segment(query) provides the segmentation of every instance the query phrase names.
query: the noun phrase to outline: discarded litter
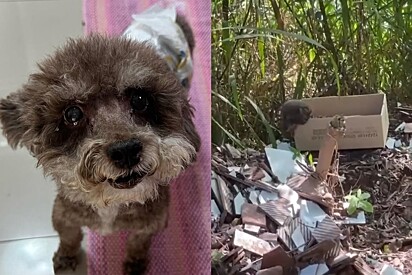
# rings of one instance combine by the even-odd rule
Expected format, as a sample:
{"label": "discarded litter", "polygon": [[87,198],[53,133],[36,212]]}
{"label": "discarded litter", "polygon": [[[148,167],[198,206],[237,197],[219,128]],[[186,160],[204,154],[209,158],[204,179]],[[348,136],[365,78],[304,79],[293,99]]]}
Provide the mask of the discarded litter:
{"label": "discarded litter", "polygon": [[271,169],[273,173],[277,176],[280,182],[286,183],[287,179],[291,177],[291,176],[295,174],[303,171],[296,161],[297,160],[304,162],[304,159],[298,156],[295,156],[294,152],[289,151],[270,148],[266,148],[265,151],[270,164]]}
{"label": "discarded litter", "polygon": [[[393,243],[387,239],[402,237],[402,231],[410,226],[407,221],[409,207],[406,202],[412,199],[410,186],[412,181],[412,168],[410,164],[410,151],[396,148],[402,141],[402,147],[410,143],[409,124],[404,124],[402,129],[395,135],[392,127],[387,142],[388,149],[349,151],[339,151],[339,146],[327,147],[328,152],[313,156],[316,170],[307,167],[302,154],[301,164],[296,161],[296,155],[284,143],[278,149],[266,148],[264,154],[247,148],[244,152],[234,148],[219,147],[213,157],[212,164],[212,250],[220,253],[221,257],[213,262],[213,270],[219,269],[221,274],[302,274],[364,274],[380,274],[385,275],[412,274],[412,267],[407,264],[398,265],[391,262],[390,253],[404,253],[399,248],[387,252],[383,251],[384,244]],[[374,214],[367,219],[365,212],[358,208],[354,216],[348,216],[344,206],[343,198],[354,186],[358,186],[371,195],[370,201],[374,207]],[[399,257],[398,263],[411,262],[410,258]],[[321,160],[323,156],[331,157],[330,161]],[[318,169],[321,164],[327,170],[322,172]],[[375,259],[373,263],[369,260],[372,255]],[[385,257],[377,256],[383,253]]]}

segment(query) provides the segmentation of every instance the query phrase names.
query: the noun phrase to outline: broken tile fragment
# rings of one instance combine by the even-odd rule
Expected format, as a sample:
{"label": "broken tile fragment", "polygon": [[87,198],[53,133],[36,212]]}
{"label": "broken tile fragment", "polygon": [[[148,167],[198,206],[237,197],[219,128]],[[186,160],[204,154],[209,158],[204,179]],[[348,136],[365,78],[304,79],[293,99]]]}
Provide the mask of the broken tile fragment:
{"label": "broken tile fragment", "polygon": [[278,140],[277,143],[277,144],[276,148],[280,150],[283,150],[290,151],[291,147],[290,143],[288,142],[283,142]]}
{"label": "broken tile fragment", "polygon": [[242,156],[240,151],[231,145],[229,144],[225,144],[224,147],[226,148],[226,152],[229,157],[233,159],[238,159],[242,157],[240,156]]}
{"label": "broken tile fragment", "polygon": [[268,183],[272,182],[272,178],[267,172],[262,169],[263,172],[265,176],[263,179],[260,180]]}
{"label": "broken tile fragment", "polygon": [[313,201],[329,209],[334,205],[332,201],[327,195],[331,193],[329,192],[324,185],[321,185],[321,180],[315,177],[301,175],[297,175],[289,180],[286,184],[298,193],[301,198]]}
{"label": "broken tile fragment", "polygon": [[260,167],[255,167],[252,172],[250,176],[249,177],[250,180],[255,181],[264,179],[266,176],[263,170],[264,169],[258,168]]}
{"label": "broken tile fragment", "polygon": [[242,211],[242,207],[246,202],[246,200],[240,192],[239,192],[234,199],[234,203],[235,213],[237,215],[241,215]]}
{"label": "broken tile fragment", "polygon": [[290,250],[292,250],[296,249],[296,247],[291,237],[293,232],[292,229],[287,226],[283,226],[277,231],[278,233],[278,237],[281,242]]}
{"label": "broken tile fragment", "polygon": [[232,166],[233,167],[229,167],[227,168],[229,172],[229,175],[231,175],[235,177],[236,177],[236,173],[239,172],[240,172],[241,168],[240,167]]}
{"label": "broken tile fragment", "polygon": [[233,219],[234,215],[232,207],[233,195],[230,191],[225,181],[219,176],[217,176],[217,186],[219,191],[222,204],[222,221],[228,220],[229,222]]}
{"label": "broken tile fragment", "polygon": [[249,200],[252,204],[256,205],[260,204],[259,203],[258,199],[259,191],[255,190],[251,190],[249,193]]}
{"label": "broken tile fragment", "polygon": [[304,263],[308,264],[316,262],[327,262],[339,255],[341,251],[340,246],[340,240],[326,240],[322,242],[308,248],[303,252],[296,256],[296,261],[303,265]]}
{"label": "broken tile fragment", "polygon": [[241,213],[242,221],[243,223],[248,224],[256,225],[262,227],[266,227],[266,217],[264,212],[258,208],[258,206],[252,204],[247,203],[243,204]]}
{"label": "broken tile fragment", "polygon": [[287,185],[286,184],[282,184],[277,187],[277,189],[280,197],[285,199],[289,201],[288,208],[290,212],[293,217],[297,215],[299,211],[300,207],[300,204],[298,203],[299,199],[299,195],[292,189]]}
{"label": "broken tile fragment", "polygon": [[216,218],[220,217],[221,212],[220,211],[217,205],[215,200],[213,198],[211,201],[211,210],[213,219],[218,219]]}
{"label": "broken tile fragment", "polygon": [[240,191],[239,187],[236,185],[232,185],[233,188],[235,192],[235,194],[238,194]]}
{"label": "broken tile fragment", "polygon": [[265,203],[270,201],[274,201],[278,199],[279,199],[279,197],[276,193],[272,192],[267,192],[269,191],[262,190],[259,195],[259,200],[261,200],[261,203]]}
{"label": "broken tile fragment", "polygon": [[[287,179],[293,175],[299,172],[303,172],[299,165],[297,164],[294,153],[290,151],[276,149],[270,148],[265,148],[266,155],[270,164],[272,172],[276,175],[280,182],[286,183]],[[298,157],[299,161],[305,163],[304,159]]]}
{"label": "broken tile fragment", "polygon": [[262,192],[261,190],[258,195],[258,204],[264,204],[268,202],[264,197],[264,196],[261,195],[261,191]]}
{"label": "broken tile fragment", "polygon": [[346,253],[342,252],[332,260],[329,265],[331,273],[337,273],[337,271],[341,270],[350,265],[355,261],[358,256],[357,254],[353,253]]}
{"label": "broken tile fragment", "polygon": [[242,227],[242,225],[238,225],[232,226],[224,224],[228,227],[227,228],[223,228],[222,231],[226,232],[228,235],[233,236],[236,230],[240,230]]}
{"label": "broken tile fragment", "polygon": [[287,207],[288,203],[289,202],[285,199],[282,198],[275,201],[270,201],[266,203],[259,206],[260,209],[263,210],[270,219],[279,225],[283,225],[286,219],[291,216],[290,212]]}
{"label": "broken tile fragment", "polygon": [[295,263],[293,258],[285,252],[285,250],[279,245],[278,244],[275,248],[263,255],[261,268],[263,269],[277,266],[281,266],[286,269],[286,268],[293,267]]}
{"label": "broken tile fragment", "polygon": [[402,147],[402,142],[399,138],[398,140],[396,140],[394,145],[396,149],[397,148],[398,148]]}
{"label": "broken tile fragment", "polygon": [[211,196],[217,201],[215,201],[218,206],[220,210],[223,210],[223,204],[221,196],[220,191],[218,184],[219,184],[217,174],[213,171],[212,170],[211,181]]}
{"label": "broken tile fragment", "polygon": [[246,265],[238,272],[242,273],[246,272],[250,271],[249,272],[253,270],[253,262],[249,259],[251,258],[246,258],[245,261]]}
{"label": "broken tile fragment", "polygon": [[389,265],[385,264],[384,265],[379,275],[402,275],[402,273],[397,270],[393,267]]}
{"label": "broken tile fragment", "polygon": [[332,219],[328,216],[326,216],[323,220],[323,221],[319,223],[315,230],[312,231],[312,234],[318,243],[328,239],[335,239],[339,238],[341,231],[340,229]]}
{"label": "broken tile fragment", "polygon": [[405,123],[404,133],[412,133],[412,123]]}
{"label": "broken tile fragment", "polygon": [[260,226],[253,225],[249,224],[245,224],[244,227],[244,231],[256,235],[258,234],[260,230]]}
{"label": "broken tile fragment", "polygon": [[306,200],[302,200],[300,203],[300,218],[304,224],[308,226],[312,231],[316,228],[318,222],[321,222],[327,215],[319,206],[319,205],[311,201]]}
{"label": "broken tile fragment", "polygon": [[386,143],[386,147],[389,149],[394,149],[396,140],[394,138],[390,137],[388,137]]}
{"label": "broken tile fragment", "polygon": [[303,252],[305,244],[305,241],[303,236],[301,232],[299,227],[296,227],[291,236],[291,238],[295,245],[299,251]]}
{"label": "broken tile fragment", "polygon": [[289,202],[293,203],[297,203],[299,199],[299,195],[291,188],[288,185],[284,184],[280,184],[277,188],[278,192],[280,197],[287,199]]}
{"label": "broken tile fragment", "polygon": [[322,275],[326,274],[329,270],[329,269],[326,264],[312,264],[314,265],[310,265],[303,269],[301,271],[300,275]]}
{"label": "broken tile fragment", "polygon": [[275,174],[273,174],[272,170],[268,167],[264,161],[260,161],[262,162],[259,162],[259,167],[265,171],[265,175],[269,176],[270,178],[270,179],[266,177],[263,180],[263,181],[268,182],[280,182]]}
{"label": "broken tile fragment", "polygon": [[271,250],[271,247],[269,243],[254,236],[236,229],[234,236],[233,245],[239,247],[243,247],[244,249],[256,254],[262,256]]}
{"label": "broken tile fragment", "polygon": [[239,252],[237,256],[233,259],[232,264],[232,265],[236,266],[235,265],[238,263],[244,258],[246,254],[244,250],[243,250]]}
{"label": "broken tile fragment", "polygon": [[227,262],[233,260],[233,258],[237,257],[238,253],[242,251],[243,249],[242,247],[238,247],[234,249],[233,249],[227,254],[221,258],[222,263],[223,262]]}
{"label": "broken tile fragment", "polygon": [[365,275],[375,275],[379,274],[373,270],[361,257],[357,257],[354,262],[353,265],[358,272],[358,274]]}
{"label": "broken tile fragment", "polygon": [[357,225],[366,224],[366,219],[364,211],[359,211],[361,212],[358,212],[356,217],[347,217],[343,220],[341,221],[336,222],[339,223],[339,222],[343,224]]}
{"label": "broken tile fragment", "polygon": [[404,122],[403,121],[400,125],[399,124],[395,130],[395,132],[399,132],[404,130],[405,128],[406,123]]}
{"label": "broken tile fragment", "polygon": [[260,233],[259,238],[260,238],[266,241],[274,243],[277,243],[278,235],[274,233],[269,232],[265,232],[261,234]]}
{"label": "broken tile fragment", "polygon": [[304,248],[303,244],[307,244],[312,239],[310,231],[307,226],[306,227],[298,217],[293,219],[289,217],[285,222],[283,226],[279,228],[278,232],[278,236],[281,241],[291,250],[298,248],[302,252]]}
{"label": "broken tile fragment", "polygon": [[283,268],[280,266],[275,266],[277,267],[273,267],[266,269],[259,270],[256,274],[257,275],[283,275]]}

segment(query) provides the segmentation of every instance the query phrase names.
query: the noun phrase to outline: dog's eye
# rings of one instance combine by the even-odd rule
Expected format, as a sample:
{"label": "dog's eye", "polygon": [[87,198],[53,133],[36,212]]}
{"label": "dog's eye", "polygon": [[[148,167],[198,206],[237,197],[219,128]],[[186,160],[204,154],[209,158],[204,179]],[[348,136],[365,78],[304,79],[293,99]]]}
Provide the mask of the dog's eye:
{"label": "dog's eye", "polygon": [[71,106],[66,109],[64,113],[64,117],[67,122],[73,125],[77,125],[79,122],[83,117],[83,113],[79,106]]}
{"label": "dog's eye", "polygon": [[149,101],[148,96],[146,92],[142,90],[132,88],[130,89],[129,89],[131,93],[131,105],[133,109],[133,111],[140,112],[144,112],[148,109],[149,105]]}

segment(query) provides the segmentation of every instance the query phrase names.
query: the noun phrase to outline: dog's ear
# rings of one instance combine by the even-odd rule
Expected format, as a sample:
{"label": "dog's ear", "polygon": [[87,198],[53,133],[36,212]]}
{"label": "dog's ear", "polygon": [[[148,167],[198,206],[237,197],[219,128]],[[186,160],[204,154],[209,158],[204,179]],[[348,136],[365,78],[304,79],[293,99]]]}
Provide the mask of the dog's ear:
{"label": "dog's ear", "polygon": [[25,124],[22,118],[24,111],[23,109],[25,101],[23,97],[23,91],[19,91],[9,95],[4,99],[0,99],[0,121],[2,125],[3,132],[10,146],[14,149],[21,143],[23,135],[28,129],[28,125]]}
{"label": "dog's ear", "polygon": [[183,120],[183,124],[185,133],[186,136],[195,148],[197,153],[199,151],[201,143],[200,138],[193,121],[194,115],[194,108],[190,105],[188,101],[186,101],[182,109]]}

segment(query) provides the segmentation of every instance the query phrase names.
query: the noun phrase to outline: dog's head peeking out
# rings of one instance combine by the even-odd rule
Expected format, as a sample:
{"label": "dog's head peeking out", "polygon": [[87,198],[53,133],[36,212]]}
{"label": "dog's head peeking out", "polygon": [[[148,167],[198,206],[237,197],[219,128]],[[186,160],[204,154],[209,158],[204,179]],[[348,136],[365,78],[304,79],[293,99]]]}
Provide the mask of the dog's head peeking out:
{"label": "dog's head peeking out", "polygon": [[70,41],[39,65],[39,72],[32,74],[26,84],[18,91],[0,101],[0,120],[3,126],[3,132],[12,147],[25,146],[38,159],[38,163],[57,183],[58,191],[73,200],[80,201],[95,206],[118,203],[138,202],[142,203],[157,196],[158,185],[167,183],[178,175],[186,166],[193,162],[200,145],[200,141],[192,120],[193,115],[186,90],[166,64],[148,45],[123,38],[110,38],[98,35]]}

